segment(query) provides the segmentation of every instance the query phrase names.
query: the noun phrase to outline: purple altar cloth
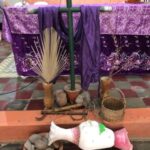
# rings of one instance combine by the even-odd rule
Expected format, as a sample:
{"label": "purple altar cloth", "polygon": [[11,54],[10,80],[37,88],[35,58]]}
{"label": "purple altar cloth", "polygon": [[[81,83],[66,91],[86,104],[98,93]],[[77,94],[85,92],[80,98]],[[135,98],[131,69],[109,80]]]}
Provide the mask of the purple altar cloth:
{"label": "purple altar cloth", "polygon": [[[150,5],[146,4],[112,4],[113,10],[112,12],[106,12],[102,13],[99,17],[100,25],[100,34],[110,34],[131,35],[150,35]],[[17,34],[39,34],[38,15],[36,14],[27,14],[27,8],[23,7],[21,8],[11,7],[7,7],[9,8],[5,8],[5,10],[8,16],[10,24],[11,24],[11,32]],[[10,33],[9,33],[6,21],[4,19],[3,26],[3,37],[8,41],[10,41]],[[80,17],[80,13],[74,13],[74,28],[76,28],[78,21]],[[62,15],[64,20],[66,24],[67,23],[67,19],[66,15]]]}
{"label": "purple altar cloth", "polygon": [[[87,24],[85,32],[87,34],[85,38],[89,37],[88,32],[92,35],[88,40],[90,40],[93,46],[96,46],[97,48],[92,47],[88,50],[84,47],[84,50],[76,47],[76,41],[75,42],[75,68],[78,73],[82,71],[80,59],[84,61],[82,64],[86,62],[89,70],[97,75],[97,71],[99,71],[98,75],[108,74],[113,66],[116,71],[120,67],[122,67],[120,73],[150,73],[150,25],[150,19],[150,5],[140,4],[142,5],[113,5],[113,12],[108,12],[102,13],[98,16],[99,20],[97,18],[99,24],[94,26],[90,24],[94,23],[89,21],[88,22],[88,17],[90,16],[89,20],[93,18],[90,13],[86,19],[86,15],[82,15],[83,18],[80,19],[79,13],[74,14],[74,27],[75,33],[74,38],[76,39],[76,33],[78,32],[80,20],[85,18]],[[31,45],[34,45],[39,37],[39,28],[38,19],[36,14],[26,14],[27,11],[26,8],[5,8],[8,18],[9,23],[11,30],[12,41],[12,46],[16,63],[18,74],[28,76],[33,75],[32,66],[34,63],[34,56],[31,50]],[[89,67],[89,62],[85,59],[89,56],[91,57],[90,64],[94,64],[95,69]],[[66,15],[63,15],[61,24],[66,23]],[[94,81],[90,79],[83,87],[88,87],[90,81]],[[68,65],[65,71],[69,71],[69,54],[68,57]],[[98,61],[95,62],[95,59],[98,55]],[[83,50],[81,56],[79,50]],[[90,38],[94,36],[93,41]],[[14,24],[13,20],[17,20]],[[99,42],[99,46],[95,45]],[[88,76],[87,72],[82,72],[85,74],[86,73]],[[131,9],[133,14],[131,16]],[[82,23],[83,26],[86,25]],[[119,48],[119,53],[117,52]],[[87,46],[83,44],[82,45]]]}

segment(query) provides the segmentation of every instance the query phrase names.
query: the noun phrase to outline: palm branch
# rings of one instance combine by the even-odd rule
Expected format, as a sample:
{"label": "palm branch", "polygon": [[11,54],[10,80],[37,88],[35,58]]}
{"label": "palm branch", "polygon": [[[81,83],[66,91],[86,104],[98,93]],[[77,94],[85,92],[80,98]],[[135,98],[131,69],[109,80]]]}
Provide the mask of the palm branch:
{"label": "palm branch", "polygon": [[38,39],[38,42],[41,43],[40,46],[41,44],[40,48],[35,44],[34,48],[32,45],[31,47],[35,56],[36,56],[36,61],[34,66],[33,67],[33,71],[38,75],[45,81],[43,82],[49,83],[51,82],[65,69],[66,65],[67,54],[66,51],[63,46],[62,41],[57,33],[54,28],[46,28],[43,33],[43,39],[41,38]]}

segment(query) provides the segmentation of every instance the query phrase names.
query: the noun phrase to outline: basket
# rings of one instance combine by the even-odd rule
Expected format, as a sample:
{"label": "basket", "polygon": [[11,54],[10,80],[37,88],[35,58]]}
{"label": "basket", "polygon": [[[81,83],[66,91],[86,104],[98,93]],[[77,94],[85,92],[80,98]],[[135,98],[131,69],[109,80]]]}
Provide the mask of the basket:
{"label": "basket", "polygon": [[109,96],[103,98],[101,108],[101,114],[104,120],[109,121],[119,121],[123,119],[125,111],[126,105],[125,95],[124,94],[120,89],[116,88],[115,89],[121,94],[122,98],[121,99],[117,99]]}

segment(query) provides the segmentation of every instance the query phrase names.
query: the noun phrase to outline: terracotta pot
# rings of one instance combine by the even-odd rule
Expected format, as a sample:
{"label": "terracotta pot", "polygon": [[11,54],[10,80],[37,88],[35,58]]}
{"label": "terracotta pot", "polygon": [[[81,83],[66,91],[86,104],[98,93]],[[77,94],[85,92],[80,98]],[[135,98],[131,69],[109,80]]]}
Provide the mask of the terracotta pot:
{"label": "terracotta pot", "polygon": [[44,93],[44,105],[46,109],[52,108],[54,103],[54,99],[52,87],[54,85],[52,83],[48,84],[50,83],[43,83]]}
{"label": "terracotta pot", "polygon": [[103,99],[103,98],[108,96],[108,91],[109,91],[111,87],[111,83],[113,82],[112,78],[107,76],[104,76],[103,78],[102,76],[100,80],[102,81],[100,82],[101,86],[100,91],[101,99]]}
{"label": "terracotta pot", "polygon": [[64,88],[64,90],[67,94],[67,96],[71,104],[75,104],[75,101],[78,95],[80,94],[81,90],[81,86],[79,84],[75,84],[75,90],[70,90],[71,85],[70,87],[70,85],[66,85]]}

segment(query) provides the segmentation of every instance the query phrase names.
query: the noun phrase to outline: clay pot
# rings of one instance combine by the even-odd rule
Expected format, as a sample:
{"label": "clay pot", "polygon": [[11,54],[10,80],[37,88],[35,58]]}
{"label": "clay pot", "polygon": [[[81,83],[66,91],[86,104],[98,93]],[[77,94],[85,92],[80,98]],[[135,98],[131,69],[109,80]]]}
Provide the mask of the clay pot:
{"label": "clay pot", "polygon": [[75,90],[71,90],[71,87],[69,83],[68,86],[67,84],[64,88],[65,93],[66,92],[68,100],[69,100],[71,104],[75,104],[76,102],[75,101],[79,94],[80,94],[81,90],[81,86],[79,84],[75,84]]}
{"label": "clay pot", "polygon": [[44,93],[44,103],[45,109],[48,109],[53,107],[54,101],[54,97],[52,88],[53,84],[51,83],[43,83]]}
{"label": "clay pot", "polygon": [[103,78],[102,76],[100,80],[102,81],[100,82],[101,86],[100,91],[101,99],[103,99],[103,98],[108,96],[108,93],[111,87],[111,83],[113,82],[112,78],[108,76],[104,76]]}

